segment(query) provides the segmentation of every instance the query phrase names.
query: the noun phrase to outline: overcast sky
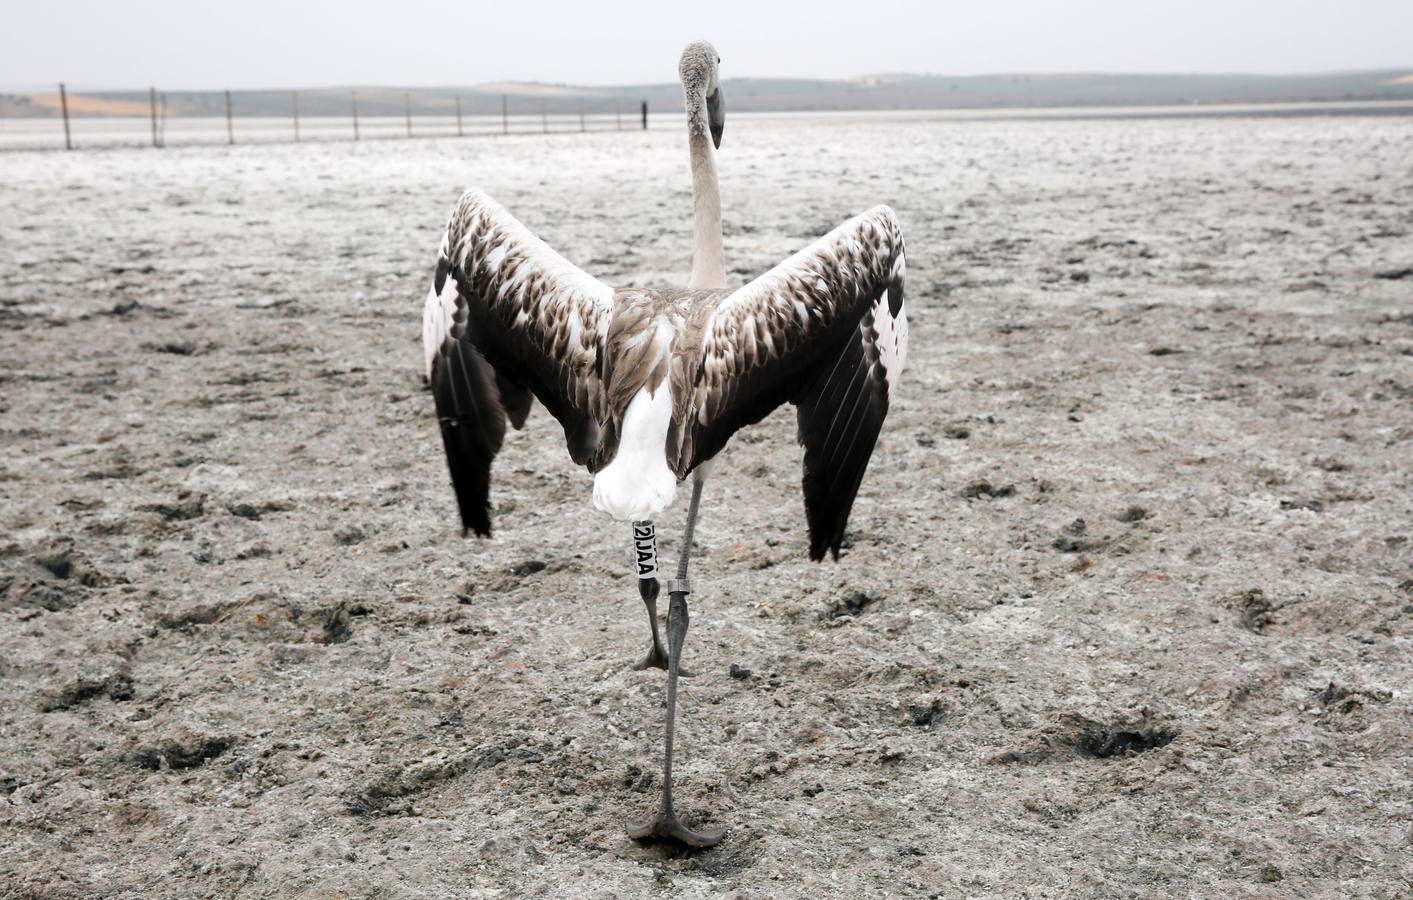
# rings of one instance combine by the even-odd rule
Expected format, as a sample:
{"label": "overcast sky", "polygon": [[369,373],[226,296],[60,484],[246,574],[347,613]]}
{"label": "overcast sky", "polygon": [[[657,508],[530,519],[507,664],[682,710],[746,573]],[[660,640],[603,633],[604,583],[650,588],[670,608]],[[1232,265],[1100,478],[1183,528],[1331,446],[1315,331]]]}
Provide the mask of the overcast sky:
{"label": "overcast sky", "polygon": [[713,41],[722,55],[724,76],[837,78],[888,72],[971,74],[1006,72],[1303,72],[1413,66],[1413,0],[1089,0],[969,3],[862,0],[784,4],[767,0],[627,3],[446,0],[338,0],[131,0],[5,0],[0,16],[0,86],[46,86],[60,80],[84,87],[247,88],[367,84],[421,86],[524,80],[604,85],[671,81],[679,48],[695,37]]}

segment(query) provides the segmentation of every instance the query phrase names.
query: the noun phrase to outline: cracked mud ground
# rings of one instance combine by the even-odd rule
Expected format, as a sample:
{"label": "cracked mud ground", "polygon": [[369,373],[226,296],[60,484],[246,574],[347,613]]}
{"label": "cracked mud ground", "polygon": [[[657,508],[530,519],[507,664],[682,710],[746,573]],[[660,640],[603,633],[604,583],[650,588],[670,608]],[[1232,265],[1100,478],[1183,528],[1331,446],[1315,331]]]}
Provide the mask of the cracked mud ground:
{"label": "cracked mud ground", "polygon": [[[681,283],[689,267],[689,180],[678,127],[637,134],[3,155],[0,200],[0,894],[7,896],[1074,896],[1407,896],[1410,885],[1413,572],[1413,118],[987,122],[830,118],[736,121],[720,155],[731,278],[740,284],[854,212],[889,201],[907,231],[911,366],[860,494],[842,564],[807,563],[793,417],[786,409],[732,442],[706,489],[679,736],[680,805],[689,823],[731,826],[720,848],[693,854],[628,841],[622,823],[652,808],[661,736],[662,673],[631,671],[647,633],[627,559],[629,530],[602,519],[543,410],[508,441],[496,468],[497,537],[460,539],[430,398],[420,385],[420,309],[444,218],[463,186],[481,185],[563,254],[613,284]],[[674,560],[682,503],[659,524],[665,562]]]}

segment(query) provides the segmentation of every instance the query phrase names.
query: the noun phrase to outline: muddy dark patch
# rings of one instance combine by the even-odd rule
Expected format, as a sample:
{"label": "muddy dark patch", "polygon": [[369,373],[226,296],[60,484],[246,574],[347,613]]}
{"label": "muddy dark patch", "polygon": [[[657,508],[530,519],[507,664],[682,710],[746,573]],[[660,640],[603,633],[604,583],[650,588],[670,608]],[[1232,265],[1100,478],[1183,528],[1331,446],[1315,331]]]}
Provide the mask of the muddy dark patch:
{"label": "muddy dark patch", "polygon": [[1346,462],[1336,457],[1324,457],[1314,460],[1315,467],[1327,472],[1337,473],[1350,471],[1352,467]]}
{"label": "muddy dark patch", "polygon": [[169,740],[156,745],[141,748],[124,756],[124,761],[142,768],[155,771],[164,768],[179,770],[195,768],[223,754],[234,745],[234,740],[225,736],[192,735],[181,738]]}
{"label": "muddy dark patch", "polygon": [[936,725],[944,720],[948,708],[939,700],[934,699],[928,704],[923,705],[909,704],[908,709],[908,718],[912,726],[927,731],[932,731]]}
{"label": "muddy dark patch", "polygon": [[72,570],[72,562],[70,558],[66,555],[46,556],[41,557],[37,560],[42,567],[46,569],[57,578],[68,580]]}
{"label": "muddy dark patch", "polygon": [[175,502],[167,503],[159,503],[143,505],[138,509],[159,514],[165,521],[187,521],[201,517],[204,512],[204,496],[196,494],[180,494]]}
{"label": "muddy dark patch", "polygon": [[115,701],[130,701],[134,695],[134,687],[130,677],[125,673],[117,673],[103,678],[78,678],[59,691],[42,699],[37,708],[42,712],[52,712],[68,710],[97,698],[105,696]]}
{"label": "muddy dark patch", "polygon": [[85,473],[83,477],[88,480],[127,480],[135,477],[141,472],[134,464],[125,460],[120,460],[107,467],[91,470]]}
{"label": "muddy dark patch", "polygon": [[1392,692],[1384,689],[1352,686],[1331,681],[1323,688],[1316,691],[1318,726],[1322,729],[1349,734],[1355,734],[1367,731],[1375,724],[1371,707],[1388,703],[1392,698]]}
{"label": "muddy dark patch", "polygon": [[193,605],[169,614],[165,614],[158,619],[162,628],[176,629],[199,625],[213,624],[219,620],[237,604],[231,603],[214,603]]}
{"label": "muddy dark patch", "polygon": [[191,341],[169,341],[160,343],[154,342],[141,344],[141,349],[147,352],[186,356],[193,355],[199,352],[199,348],[197,344]]}
{"label": "muddy dark patch", "polygon": [[1013,496],[1016,490],[1013,484],[996,486],[983,479],[979,479],[968,484],[960,491],[960,496],[967,499],[992,498],[1001,498]]}
{"label": "muddy dark patch", "polygon": [[333,538],[335,543],[340,546],[350,546],[358,544],[365,540],[368,535],[364,530],[356,526],[348,526],[335,531]]}
{"label": "muddy dark patch", "polygon": [[366,818],[406,815],[412,812],[411,798],[432,789],[437,785],[474,772],[495,767],[507,759],[508,753],[504,748],[496,747],[423,762],[406,767],[391,769],[364,789],[352,795],[346,802],[346,810],[355,817]]}
{"label": "muddy dark patch", "polygon": [[547,563],[540,560],[528,560],[511,566],[506,570],[506,574],[516,577],[522,577],[540,572],[547,568]]}
{"label": "muddy dark patch", "polygon": [[733,841],[728,834],[727,840],[718,846],[702,851],[696,851],[692,859],[693,864],[685,868],[710,877],[724,877],[737,874],[751,867],[759,858],[759,848],[757,840]]}
{"label": "muddy dark patch", "polygon": [[1146,709],[1138,713],[1119,717],[1107,721],[1073,713],[1062,715],[1057,724],[1039,730],[1022,741],[1022,746],[990,757],[985,761],[992,764],[1034,764],[1064,756],[1097,759],[1125,758],[1166,746],[1180,734],[1179,728]]}
{"label": "muddy dark patch", "polygon": [[80,602],[80,592],[73,592],[53,584],[29,579],[11,578],[0,578],[0,611],[23,609],[40,609],[51,612],[55,612],[72,608]]}
{"label": "muddy dark patch", "polygon": [[345,642],[353,636],[352,621],[353,612],[347,604],[341,604],[328,614],[322,630],[322,642],[332,644]]}
{"label": "muddy dark patch", "polygon": [[742,837],[728,830],[726,838],[722,843],[710,848],[694,848],[673,841],[652,837],[640,839],[636,842],[651,854],[648,858],[655,863],[674,860],[673,867],[682,874],[701,875],[717,878],[737,874],[753,866],[760,856],[760,839],[758,834],[749,834]]}
{"label": "muddy dark patch", "polygon": [[1051,543],[1052,548],[1063,553],[1081,553],[1097,548],[1100,543],[1085,536],[1087,531],[1087,524],[1084,518],[1078,517],[1063,528],[1061,533]]}
{"label": "muddy dark patch", "polygon": [[231,514],[241,518],[258,521],[265,515],[274,512],[287,511],[293,509],[293,504],[285,501],[267,501],[258,503],[234,502],[227,504],[226,508]]}
{"label": "muddy dark patch", "polygon": [[1147,518],[1149,514],[1143,507],[1135,505],[1131,505],[1122,512],[1117,517],[1120,522],[1132,524],[1142,521]]}
{"label": "muddy dark patch", "polygon": [[98,587],[109,583],[89,561],[70,547],[63,546],[51,548],[37,555],[34,561],[55,578],[65,581],[73,581],[88,587]]}
{"label": "muddy dark patch", "polygon": [[623,779],[623,788],[636,793],[646,793],[653,788],[656,778],[655,773],[650,771],[646,772],[636,765],[629,765],[626,769]]}
{"label": "muddy dark patch", "polygon": [[1347,713],[1358,709],[1367,703],[1385,703],[1392,699],[1392,692],[1382,689],[1355,688],[1330,682],[1317,692],[1317,698],[1321,705],[1329,710],[1341,713]]}
{"label": "muddy dark patch", "polygon": [[1263,634],[1267,628],[1276,622],[1274,613],[1278,607],[1267,598],[1262,589],[1254,588],[1228,598],[1224,603],[1239,613],[1241,626],[1252,633]]}
{"label": "muddy dark patch", "polygon": [[854,592],[832,602],[829,606],[820,612],[818,617],[822,621],[837,619],[844,616],[857,616],[881,600],[881,598],[870,596],[862,592]]}
{"label": "muddy dark patch", "polygon": [[1163,727],[1147,727],[1136,729],[1122,727],[1104,726],[1098,722],[1078,733],[1075,743],[1076,749],[1088,756],[1105,759],[1117,756],[1128,756],[1165,746],[1175,739],[1177,731]]}

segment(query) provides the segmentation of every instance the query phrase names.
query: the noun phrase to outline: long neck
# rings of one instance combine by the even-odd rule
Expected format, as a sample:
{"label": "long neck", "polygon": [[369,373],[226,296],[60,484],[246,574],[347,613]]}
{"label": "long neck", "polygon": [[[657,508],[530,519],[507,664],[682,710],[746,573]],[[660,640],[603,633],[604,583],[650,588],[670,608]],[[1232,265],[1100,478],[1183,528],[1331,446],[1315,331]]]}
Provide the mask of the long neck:
{"label": "long neck", "polygon": [[708,116],[705,99],[700,91],[688,88],[684,93],[688,112],[689,144],[692,176],[694,219],[693,263],[689,288],[725,288],[725,268],[718,181],[715,160],[715,152],[709,132]]}

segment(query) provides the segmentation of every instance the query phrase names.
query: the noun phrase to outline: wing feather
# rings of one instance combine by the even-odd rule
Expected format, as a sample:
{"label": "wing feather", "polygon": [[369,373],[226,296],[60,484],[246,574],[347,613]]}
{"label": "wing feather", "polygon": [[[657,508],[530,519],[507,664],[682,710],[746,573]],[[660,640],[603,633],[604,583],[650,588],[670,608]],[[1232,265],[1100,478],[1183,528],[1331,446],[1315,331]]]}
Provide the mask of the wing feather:
{"label": "wing feather", "polygon": [[812,559],[839,554],[847,521],[906,359],[907,326],[903,298],[905,259],[902,231],[892,210],[882,205],[852,219],[739,290],[721,296],[692,318],[700,333],[700,361],[691,372],[691,384],[674,394],[679,398],[674,465],[681,477],[720,451],[737,429],[759,421],[786,401],[797,405],[798,437],[805,449],[803,483]]}
{"label": "wing feather", "polygon": [[614,290],[566,261],[482,191],[472,189],[460,197],[443,236],[432,288],[424,305],[423,338],[426,369],[439,416],[448,461],[464,527],[489,536],[489,470],[504,438],[507,416],[514,427],[523,427],[533,395],[562,425],[571,457],[578,463],[593,466],[599,446],[598,418],[602,404],[602,353],[613,308]]}

